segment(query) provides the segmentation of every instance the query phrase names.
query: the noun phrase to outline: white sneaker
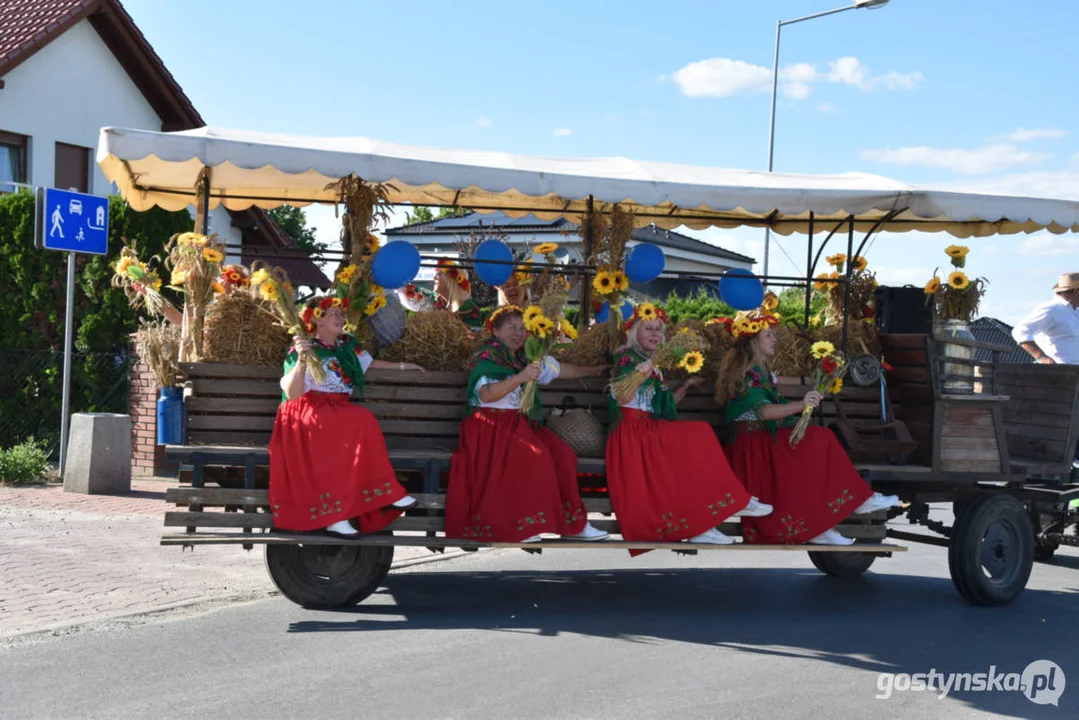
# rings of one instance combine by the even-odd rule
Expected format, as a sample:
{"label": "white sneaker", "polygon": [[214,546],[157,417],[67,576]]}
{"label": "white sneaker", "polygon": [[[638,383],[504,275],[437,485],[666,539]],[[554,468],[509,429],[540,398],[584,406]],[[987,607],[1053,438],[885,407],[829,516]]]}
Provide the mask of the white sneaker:
{"label": "white sneaker", "polygon": [[856,540],[841,535],[838,531],[833,528],[826,531],[820,535],[808,541],[813,544],[846,546],[854,544]]}
{"label": "white sneaker", "polygon": [[575,535],[563,535],[561,539],[568,540],[596,541],[605,539],[609,537],[609,533],[600,530],[594,527],[589,523],[586,523],[584,529],[579,533]]}
{"label": "white sneaker", "polygon": [[893,495],[885,496],[878,493],[874,492],[872,496],[854,511],[854,514],[867,514],[878,511],[887,509],[902,504],[898,497]]}
{"label": "white sneaker", "polygon": [[688,539],[687,543],[698,544],[706,544],[727,545],[735,543],[735,539],[722,533],[714,527],[697,536]]}
{"label": "white sneaker", "polygon": [[415,498],[411,496],[405,496],[391,505],[397,508],[408,509],[418,504],[419,501]]}
{"label": "white sneaker", "polygon": [[326,532],[345,537],[359,537],[360,533],[354,528],[350,522],[346,520],[342,520],[334,523],[331,525],[325,528]]}
{"label": "white sneaker", "polygon": [[543,538],[539,535],[534,535],[519,541],[522,543],[527,543],[540,542]]}
{"label": "white sneaker", "polygon": [[763,517],[771,514],[773,510],[773,506],[761,502],[753,496],[746,507],[742,510],[734,514],[732,517]]}

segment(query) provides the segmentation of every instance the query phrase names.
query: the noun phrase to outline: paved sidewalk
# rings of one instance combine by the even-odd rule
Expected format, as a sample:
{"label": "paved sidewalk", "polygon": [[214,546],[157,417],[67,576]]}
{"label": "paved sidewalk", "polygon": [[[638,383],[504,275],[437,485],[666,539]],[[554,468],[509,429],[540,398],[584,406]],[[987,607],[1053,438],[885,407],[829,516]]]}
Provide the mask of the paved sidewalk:
{"label": "paved sidewalk", "polygon": [[[160,546],[166,489],[176,483],[164,480],[133,480],[131,495],[108,496],[65,493],[61,486],[22,488],[0,488],[0,640],[28,633],[53,630],[210,601],[256,599],[277,593],[265,569],[261,546],[249,552],[238,546],[198,546],[194,551]],[[441,559],[424,548],[396,548],[395,565],[423,558]]]}

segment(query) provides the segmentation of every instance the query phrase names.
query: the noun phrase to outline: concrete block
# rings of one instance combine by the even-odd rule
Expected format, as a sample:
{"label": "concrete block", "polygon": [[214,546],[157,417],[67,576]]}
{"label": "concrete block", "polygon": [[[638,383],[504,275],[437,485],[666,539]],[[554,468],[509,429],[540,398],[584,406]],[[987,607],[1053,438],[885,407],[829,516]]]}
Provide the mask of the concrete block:
{"label": "concrete block", "polygon": [[64,478],[64,491],[88,494],[126,494],[131,492],[131,421],[129,415],[108,413],[77,413],[72,415],[67,451]]}

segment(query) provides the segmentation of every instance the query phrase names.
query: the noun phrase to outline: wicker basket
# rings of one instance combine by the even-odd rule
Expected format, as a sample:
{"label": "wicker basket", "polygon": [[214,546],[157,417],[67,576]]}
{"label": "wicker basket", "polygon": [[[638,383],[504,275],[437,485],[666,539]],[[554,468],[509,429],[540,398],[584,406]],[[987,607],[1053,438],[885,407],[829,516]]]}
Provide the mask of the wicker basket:
{"label": "wicker basket", "polygon": [[579,457],[603,457],[605,453],[605,431],[599,418],[588,409],[573,407],[572,399],[566,398],[563,403],[568,409],[553,409],[547,421],[547,426],[567,443]]}
{"label": "wicker basket", "polygon": [[376,313],[368,318],[368,323],[374,335],[378,345],[384,347],[393,343],[400,339],[404,333],[406,325],[407,313],[395,293],[388,293],[386,297],[387,301],[386,305]]}

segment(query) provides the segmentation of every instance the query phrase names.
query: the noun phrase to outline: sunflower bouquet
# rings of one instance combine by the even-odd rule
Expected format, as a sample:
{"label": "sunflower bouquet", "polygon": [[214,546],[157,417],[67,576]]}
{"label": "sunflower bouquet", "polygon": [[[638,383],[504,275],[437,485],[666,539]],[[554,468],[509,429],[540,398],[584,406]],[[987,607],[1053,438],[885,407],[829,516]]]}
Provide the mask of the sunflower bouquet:
{"label": "sunflower bouquet", "polygon": [[850,279],[850,288],[848,314],[851,320],[871,320],[874,313],[872,306],[873,296],[878,286],[875,273],[868,270],[868,261],[863,256],[856,256],[850,261],[844,253],[840,253],[826,257],[825,261],[833,268],[832,272],[818,274],[813,285],[814,289],[828,300],[825,312],[830,322],[842,323],[846,294],[842,280],[846,277],[849,261]]}
{"label": "sunflower bouquet", "polygon": [[[655,368],[663,372],[683,372],[687,374],[697,374],[703,367],[709,343],[700,333],[689,327],[682,327],[665,342],[659,345],[653,353],[651,358]],[[666,322],[666,312],[651,303],[642,303],[636,307],[634,316],[638,322],[647,322],[658,319]],[[632,374],[628,374],[611,381],[610,386],[616,397],[627,395],[637,384]]]}
{"label": "sunflower bouquet", "polygon": [[[810,347],[810,352],[816,363],[814,371],[814,389],[823,395],[838,395],[843,386],[843,378],[847,370],[847,365],[842,353],[838,351],[833,344],[827,341],[817,341]],[[790,447],[795,448],[804,436],[813,412],[813,407],[806,407],[802,412],[791,434],[789,442]]]}
{"label": "sunflower bouquet", "polygon": [[[547,315],[542,307],[538,305],[530,305],[523,311],[523,319],[525,327],[529,334],[525,341],[523,348],[525,355],[529,362],[542,362],[543,358],[553,352],[560,347],[557,343],[558,335],[556,321]],[[537,390],[537,381],[528,381],[522,388],[522,399],[520,405],[520,412],[527,415],[531,410]]]}
{"label": "sunflower bouquet", "polygon": [[949,257],[953,270],[943,282],[938,275],[939,268],[924,288],[927,304],[933,303],[935,313],[938,319],[949,321],[971,322],[978,309],[987,281],[983,278],[971,280],[964,270],[969,249],[965,246],[951,245],[944,250]]}
{"label": "sunflower bouquet", "polygon": [[[278,267],[270,268],[260,261],[255,261],[252,265],[250,284],[262,299],[269,303],[281,324],[286,328],[289,335],[307,340],[313,338],[314,326],[302,318],[295,303],[294,290],[284,270]],[[308,353],[306,362],[308,370],[315,382],[320,383],[325,379],[325,372],[320,359],[312,353]]]}
{"label": "sunflower bouquet", "polygon": [[617,204],[611,207],[609,220],[601,213],[592,216],[581,225],[580,231],[588,243],[590,235],[593,249],[589,262],[597,271],[591,285],[596,298],[607,303],[609,310],[608,324],[612,346],[616,344],[619,329],[623,323],[621,312],[622,298],[628,293],[630,282],[624,270],[626,247],[634,228],[634,216],[632,212],[622,210]]}
{"label": "sunflower bouquet", "polygon": [[[113,265],[114,274],[111,281],[112,285],[123,290],[132,308],[144,305],[149,313],[162,318],[164,307],[179,313],[175,306],[160,294],[163,282],[158,273],[152,270],[148,263],[140,261],[134,247],[125,244],[121,249],[120,256]],[[135,287],[136,282],[142,288],[140,293]]]}

